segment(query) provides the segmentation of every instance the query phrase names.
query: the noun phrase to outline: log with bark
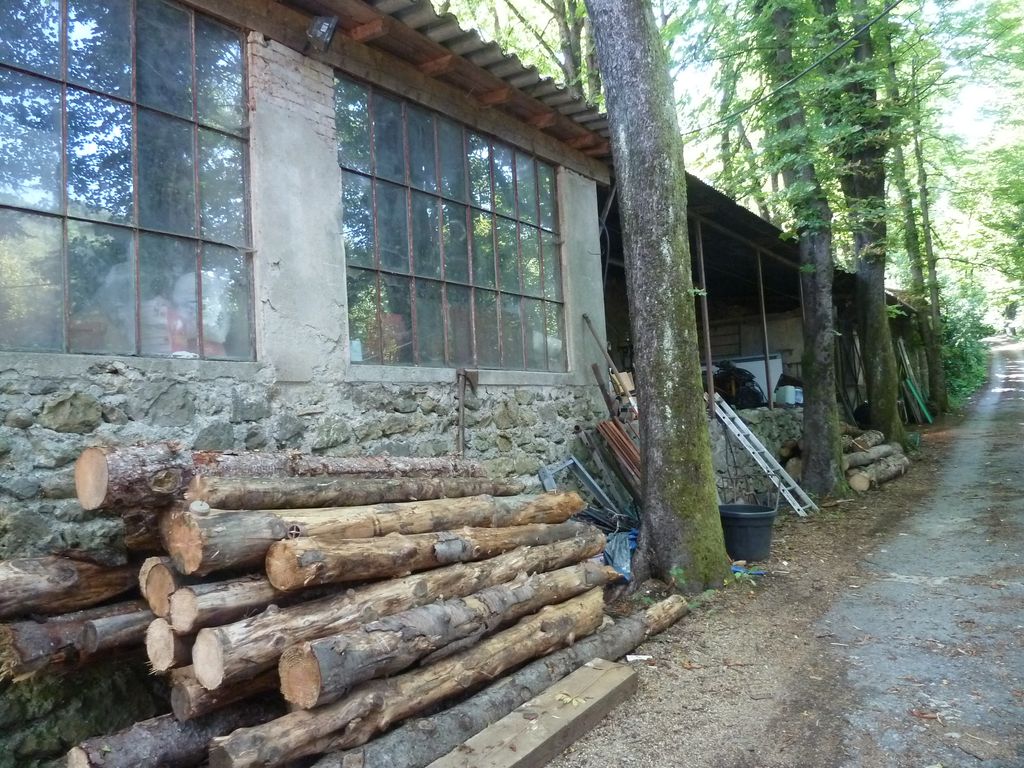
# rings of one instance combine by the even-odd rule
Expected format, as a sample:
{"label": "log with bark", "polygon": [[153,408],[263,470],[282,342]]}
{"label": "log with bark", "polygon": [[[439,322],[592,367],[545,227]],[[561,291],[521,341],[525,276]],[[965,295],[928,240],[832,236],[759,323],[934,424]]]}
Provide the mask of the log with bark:
{"label": "log with bark", "polygon": [[34,614],[59,614],[93,606],[129,591],[136,586],[136,569],[126,566],[103,566],[56,556],[0,561],[0,618]]}
{"label": "log with bark", "polygon": [[687,603],[681,596],[673,596],[650,607],[645,612],[622,619],[569,647],[550,654],[497,681],[484,690],[455,706],[428,717],[408,722],[358,748],[325,755],[312,768],[350,768],[355,765],[370,768],[424,768],[575,670],[594,658],[617,659],[630,652],[647,638],[665,630],[687,613]]}
{"label": "log with bark", "polygon": [[418,477],[481,477],[484,473],[479,463],[450,457],[430,458],[403,458],[380,456],[346,458],[317,456],[298,453],[252,452],[239,453],[191,452],[175,441],[135,446],[86,448],[75,463],[75,483],[78,500],[84,509],[138,507],[150,504],[165,504],[181,495],[196,474],[220,476],[344,476],[364,478]]}
{"label": "log with bark", "polygon": [[515,578],[518,574],[550,571],[581,561],[600,552],[604,545],[604,534],[591,527],[583,536],[540,547],[523,547],[482,562],[449,566],[420,574],[355,588],[335,596],[278,610],[269,609],[260,615],[223,626],[203,629],[197,634],[192,653],[196,677],[205,688],[212,689],[242,681],[274,667],[286,645],[340,633],[359,625],[443,598],[460,597]]}
{"label": "log with bark", "polygon": [[276,690],[279,686],[279,679],[276,669],[265,672],[232,686],[224,687],[211,691],[203,687],[196,679],[192,665],[170,670],[171,698],[172,710],[176,718],[181,721],[191,720],[260,694]]}
{"label": "log with bark", "polygon": [[901,445],[897,443],[889,443],[875,446],[867,450],[849,453],[843,456],[843,469],[848,470],[868,465],[886,457],[903,454],[903,450]]}
{"label": "log with bark", "polygon": [[388,726],[492,680],[511,668],[591,633],[600,626],[603,615],[603,593],[599,588],[559,605],[546,607],[509,628],[452,657],[388,679],[366,683],[335,703],[313,710],[299,710],[263,725],[240,729],[227,736],[213,739],[210,744],[210,768],[242,768],[246,766],[269,768],[306,756],[361,745]]}
{"label": "log with bark", "polygon": [[845,452],[865,451],[885,442],[885,437],[882,432],[875,430],[867,430],[856,436],[852,436],[844,435],[841,440],[844,453]]}
{"label": "log with bark", "polygon": [[0,679],[20,679],[49,666],[71,668],[83,661],[80,649],[81,636],[87,621],[134,613],[146,605],[137,600],[122,603],[92,608],[42,620],[25,620],[0,625]]}
{"label": "log with bark", "polygon": [[191,658],[194,635],[180,635],[174,632],[169,622],[161,617],[150,622],[145,632],[145,642],[146,652],[153,671],[157,673],[163,673],[175,667],[187,666]]}
{"label": "log with bark", "polygon": [[215,510],[199,501],[175,510],[163,526],[164,544],[181,573],[203,575],[226,568],[262,567],[267,551],[273,543],[284,539],[311,536],[323,541],[381,536],[394,532],[408,534],[447,530],[464,526],[504,527],[536,523],[561,523],[586,506],[577,493],[551,493],[539,495],[496,498],[488,495],[403,503],[391,503],[366,506],[284,510]]}
{"label": "log with bark", "polygon": [[190,768],[201,765],[207,757],[207,745],[212,738],[230,733],[236,729],[270,721],[280,715],[283,708],[280,703],[267,699],[247,701],[198,719],[180,722],[171,713],[136,723],[121,732],[88,739],[70,750],[67,756],[67,768]]}
{"label": "log with bark", "polygon": [[533,546],[546,544],[583,535],[590,528],[587,524],[572,521],[554,525],[527,525],[510,528],[465,528],[455,531],[411,535],[391,534],[383,537],[322,542],[314,538],[302,538],[275,542],[266,555],[266,571],[269,580],[276,588],[287,591],[320,584],[362,581],[394,577],[453,563],[480,560],[520,546]]}
{"label": "log with bark", "polygon": [[800,455],[801,451],[800,441],[796,439],[786,439],[781,445],[779,449],[779,458],[784,461],[794,457]]}
{"label": "log with bark", "polygon": [[440,601],[363,625],[344,633],[303,643],[284,651],[279,666],[282,693],[287,701],[306,709],[336,701],[358,683],[400,672],[437,650],[457,641],[466,641],[465,645],[547,605],[564,601],[590,589],[618,580],[620,575],[610,567],[588,562],[555,571],[529,576],[482,590],[467,597]]}
{"label": "log with bark", "polygon": [[905,474],[910,466],[910,461],[906,456],[899,454],[882,458],[871,464],[851,470],[847,473],[847,480],[853,491],[864,492],[883,483]]}
{"label": "log with bark", "polygon": [[120,510],[120,514],[124,528],[124,545],[126,550],[131,553],[152,555],[164,551],[160,537],[160,518],[170,507],[143,506]]}
{"label": "log with bark", "polygon": [[78,642],[83,656],[90,656],[128,647],[143,646],[148,626],[156,618],[144,601],[133,601],[134,610],[121,612],[116,614],[91,618],[84,621],[81,635]]}
{"label": "log with bark", "polygon": [[146,558],[140,567],[138,573],[138,585],[139,591],[143,598],[146,599],[146,590],[148,577],[150,570],[160,564],[163,564],[173,568],[173,561],[168,555],[155,555]]}
{"label": "log with bark", "polygon": [[[141,589],[153,613],[160,618],[165,618],[169,616],[171,595],[179,589],[196,582],[195,578],[183,575],[178,571],[173,562],[163,558],[150,558],[144,563],[145,575],[145,582]],[[142,582],[142,573],[140,569],[140,585]]]}
{"label": "log with bark", "polygon": [[523,492],[523,485],[492,481],[482,478],[420,478],[360,479],[325,477],[216,477],[196,476],[189,485],[184,498],[190,501],[204,501],[212,508],[225,509],[293,509],[338,506],[351,506],[445,498],[454,498],[479,495],[511,496]]}
{"label": "log with bark", "polygon": [[272,604],[282,604],[301,597],[308,597],[305,593],[295,595],[276,590],[264,576],[249,576],[222,582],[200,584],[179,588],[170,596],[168,620],[174,631],[179,634],[193,633],[204,627],[226,624],[254,614]]}
{"label": "log with bark", "polygon": [[784,468],[787,474],[796,481],[799,482],[802,476],[803,464],[802,456],[794,456],[786,461]]}

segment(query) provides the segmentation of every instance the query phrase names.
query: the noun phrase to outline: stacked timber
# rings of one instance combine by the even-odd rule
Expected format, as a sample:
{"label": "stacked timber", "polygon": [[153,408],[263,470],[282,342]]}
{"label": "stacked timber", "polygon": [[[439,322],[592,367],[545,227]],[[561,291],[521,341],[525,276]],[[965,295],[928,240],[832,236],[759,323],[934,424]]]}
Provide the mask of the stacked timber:
{"label": "stacked timber", "polygon": [[[103,734],[78,744],[68,755],[68,766],[272,766],[366,745],[397,722],[465,696],[533,660],[594,633],[603,625],[603,589],[619,575],[593,559],[605,546],[598,529],[569,519],[586,506],[576,493],[521,494],[522,487],[488,480],[474,463],[451,459],[331,459],[293,454],[213,454],[184,451],[171,443],[115,450],[87,449],[75,467],[81,505],[122,514],[141,559],[133,566],[112,568],[57,558],[0,562],[0,617],[16,619],[0,627],[0,677],[21,678],[47,667],[70,670],[93,659],[121,653],[144,653],[154,674],[166,674],[170,685],[170,711],[114,734]],[[662,605],[633,643],[666,626],[685,612],[685,602]],[[618,657],[622,633],[594,635],[595,655]],[[593,656],[559,666],[563,677]]]}
{"label": "stacked timber", "polygon": [[[840,430],[843,454],[842,467],[850,488],[858,492],[864,492],[881,484],[901,476],[909,469],[910,463],[899,443],[887,442],[884,434],[876,430],[863,430],[843,423]],[[801,443],[797,439],[784,442],[780,449],[780,458],[785,461],[785,470],[795,479],[799,480],[802,472]]]}

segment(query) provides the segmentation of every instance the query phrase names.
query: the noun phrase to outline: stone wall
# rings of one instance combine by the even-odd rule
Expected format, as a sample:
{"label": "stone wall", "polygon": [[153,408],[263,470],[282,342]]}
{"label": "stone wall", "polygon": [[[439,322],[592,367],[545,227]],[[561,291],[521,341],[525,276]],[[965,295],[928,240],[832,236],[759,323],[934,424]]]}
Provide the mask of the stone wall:
{"label": "stone wall", "polygon": [[[725,429],[716,419],[711,426],[712,452],[722,503],[762,503],[775,504],[775,490],[763,471]],[[786,439],[799,439],[802,432],[803,408],[759,408],[737,411],[739,415],[767,449],[777,458],[779,449]]]}

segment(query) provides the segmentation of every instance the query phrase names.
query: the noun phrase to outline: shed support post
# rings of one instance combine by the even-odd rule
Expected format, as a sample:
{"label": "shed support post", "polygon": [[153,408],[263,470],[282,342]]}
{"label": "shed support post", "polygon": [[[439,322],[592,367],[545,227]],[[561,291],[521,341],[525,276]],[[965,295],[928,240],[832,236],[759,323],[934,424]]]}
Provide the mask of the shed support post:
{"label": "shed support post", "polygon": [[768,337],[762,266],[762,255],[761,250],[756,251],[759,300],[763,341],[765,377],[767,392],[765,393],[769,409],[774,409],[774,401],[770,367],[770,353]]}
{"label": "shed support post", "polygon": [[693,223],[695,227],[695,242],[697,254],[698,278],[698,283],[700,290],[700,305],[703,329],[702,338],[705,363],[705,384],[708,395],[708,406],[709,418],[713,419],[715,414],[714,393],[714,375],[713,371],[708,302],[703,247],[702,227],[700,219],[694,219]]}

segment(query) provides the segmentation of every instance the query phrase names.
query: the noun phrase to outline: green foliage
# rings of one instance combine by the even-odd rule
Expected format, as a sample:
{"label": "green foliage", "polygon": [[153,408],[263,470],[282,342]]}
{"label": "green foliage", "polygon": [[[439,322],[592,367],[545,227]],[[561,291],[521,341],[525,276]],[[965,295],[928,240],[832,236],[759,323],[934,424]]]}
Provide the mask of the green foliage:
{"label": "green foliage", "polygon": [[993,333],[993,328],[984,322],[985,290],[979,283],[960,282],[955,289],[947,292],[947,304],[945,310],[946,321],[943,328],[943,359],[951,405],[958,408],[986,381],[988,357],[987,348],[982,339]]}

